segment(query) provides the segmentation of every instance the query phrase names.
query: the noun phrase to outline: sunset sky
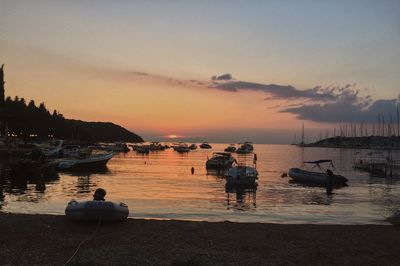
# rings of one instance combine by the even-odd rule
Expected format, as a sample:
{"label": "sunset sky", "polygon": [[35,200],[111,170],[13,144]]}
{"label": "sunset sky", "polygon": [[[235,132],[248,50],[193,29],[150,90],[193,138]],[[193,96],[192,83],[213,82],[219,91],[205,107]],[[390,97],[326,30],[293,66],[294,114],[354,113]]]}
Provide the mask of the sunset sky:
{"label": "sunset sky", "polygon": [[299,135],[303,121],[311,137],[341,123],[376,121],[378,114],[386,115],[395,114],[400,92],[400,1],[305,1],[119,1],[36,1],[0,0],[0,64],[5,64],[6,95],[23,97],[27,100],[34,99],[36,103],[45,102],[49,110],[58,109],[65,117],[93,121],[109,121],[119,124],[149,140],[161,140],[165,136],[174,134],[185,139],[215,142],[237,142],[247,140],[262,143],[288,143],[293,141],[295,134]]}

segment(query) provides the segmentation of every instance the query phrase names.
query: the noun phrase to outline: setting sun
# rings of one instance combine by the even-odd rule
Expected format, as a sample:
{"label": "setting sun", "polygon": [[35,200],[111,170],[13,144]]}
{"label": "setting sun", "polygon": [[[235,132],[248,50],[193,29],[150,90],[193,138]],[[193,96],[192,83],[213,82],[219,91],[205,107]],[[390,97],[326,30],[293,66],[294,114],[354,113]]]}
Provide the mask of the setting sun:
{"label": "setting sun", "polygon": [[171,135],[164,136],[171,139],[175,139],[178,138],[178,135],[174,134],[169,134]]}

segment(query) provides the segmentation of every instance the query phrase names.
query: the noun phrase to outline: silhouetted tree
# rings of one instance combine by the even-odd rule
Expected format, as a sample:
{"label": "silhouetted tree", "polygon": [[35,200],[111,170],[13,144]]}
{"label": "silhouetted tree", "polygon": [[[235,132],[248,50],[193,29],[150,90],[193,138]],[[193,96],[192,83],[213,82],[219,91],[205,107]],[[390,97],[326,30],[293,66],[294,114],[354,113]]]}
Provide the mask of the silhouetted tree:
{"label": "silhouetted tree", "polygon": [[139,136],[117,125],[111,123],[95,122],[86,122],[78,120],[71,120],[65,119],[63,115],[55,109],[52,114],[48,110],[43,102],[37,107],[32,99],[27,106],[24,99],[17,96],[13,100],[7,96],[4,106],[4,111],[10,118],[8,120],[9,132],[14,132],[24,138],[28,138],[30,134],[37,134],[39,138],[47,138],[50,134],[57,138],[87,141],[122,141],[141,142],[144,140]]}

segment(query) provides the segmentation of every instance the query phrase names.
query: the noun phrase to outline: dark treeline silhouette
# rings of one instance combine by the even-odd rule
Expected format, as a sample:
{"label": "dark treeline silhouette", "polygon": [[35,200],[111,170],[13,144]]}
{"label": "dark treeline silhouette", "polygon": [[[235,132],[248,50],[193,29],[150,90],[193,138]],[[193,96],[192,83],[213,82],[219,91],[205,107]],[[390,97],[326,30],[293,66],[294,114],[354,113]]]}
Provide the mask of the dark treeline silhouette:
{"label": "dark treeline silhouette", "polygon": [[352,147],[375,148],[381,147],[390,148],[396,148],[396,149],[400,148],[400,136],[395,136],[393,135],[389,137],[387,136],[374,136],[352,137],[341,137],[339,136],[323,139],[314,143],[308,144],[308,146],[334,147]]}
{"label": "dark treeline silhouette", "polygon": [[69,140],[102,142],[121,141],[134,142],[143,142],[142,138],[120,126],[109,122],[86,122],[78,120],[67,119],[55,109],[51,114],[42,101],[37,107],[33,99],[27,104],[24,98],[20,98],[17,96],[13,99],[7,97],[3,103],[1,110],[7,125],[3,130],[8,130],[8,134],[14,134],[22,138],[29,138],[36,137],[40,139],[45,139],[51,137]]}

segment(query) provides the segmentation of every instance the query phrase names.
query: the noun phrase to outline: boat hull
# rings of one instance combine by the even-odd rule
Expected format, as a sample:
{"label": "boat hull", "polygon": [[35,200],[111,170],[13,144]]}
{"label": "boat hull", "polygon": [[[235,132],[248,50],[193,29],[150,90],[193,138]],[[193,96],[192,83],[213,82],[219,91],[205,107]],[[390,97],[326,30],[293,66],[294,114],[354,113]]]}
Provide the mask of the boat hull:
{"label": "boat hull", "polygon": [[225,174],[226,180],[226,185],[229,186],[252,186],[257,184],[258,174],[257,170],[255,168],[247,166],[237,166],[229,169],[227,173]]}
{"label": "boat hull", "polygon": [[107,221],[111,222],[122,221],[126,219],[129,215],[129,211],[128,206],[123,203],[117,203],[109,201],[87,201],[79,202],[72,200],[74,201],[69,202],[65,210],[65,213],[68,219],[79,221]]}
{"label": "boat hull", "polygon": [[108,153],[110,154],[106,154],[94,157],[91,157],[83,159],[69,159],[61,160],[59,163],[57,168],[60,170],[82,170],[93,169],[104,168],[108,162],[113,156],[113,153]]}
{"label": "boat hull", "polygon": [[206,162],[206,169],[219,169],[230,168],[234,162],[234,158],[229,158],[231,159],[219,160],[213,160],[211,159]]}
{"label": "boat hull", "polygon": [[308,171],[298,168],[291,168],[288,173],[288,174],[292,179],[293,181],[301,183],[305,183],[318,185],[323,186],[328,186],[332,185],[337,186],[345,186],[348,180],[344,177],[340,175],[336,175],[328,176],[328,174]]}

